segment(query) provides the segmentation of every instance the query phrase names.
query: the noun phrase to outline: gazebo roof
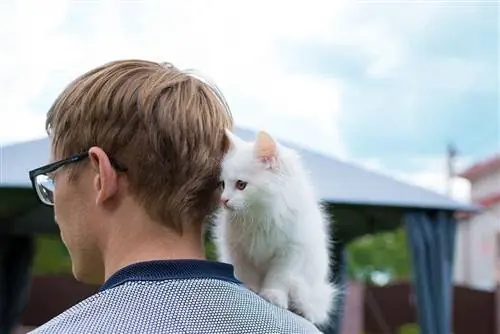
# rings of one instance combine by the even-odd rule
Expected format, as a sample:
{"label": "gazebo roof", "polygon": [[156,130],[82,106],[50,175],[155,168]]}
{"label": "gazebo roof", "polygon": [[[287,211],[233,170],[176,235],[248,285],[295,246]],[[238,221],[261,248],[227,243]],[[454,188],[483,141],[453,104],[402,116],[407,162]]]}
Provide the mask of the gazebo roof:
{"label": "gazebo roof", "polygon": [[[301,147],[297,145],[281,141],[285,145],[291,147],[299,152],[311,174],[318,193],[323,200],[331,203],[361,205],[434,209],[457,210],[469,211],[475,209],[470,205],[464,204],[444,196],[417,186],[410,185],[396,180],[390,177],[375,173],[349,163]],[[44,138],[16,144],[2,148],[0,187],[31,187],[28,175],[29,170],[48,163],[50,149],[48,139]],[[255,132],[247,129],[239,128],[235,131],[239,136],[247,140],[253,140]]]}
{"label": "gazebo roof", "polygon": [[[447,197],[419,187],[410,185],[339,160],[281,140],[284,145],[296,149],[302,157],[312,176],[317,192],[323,201],[329,203],[328,207],[334,217],[336,236],[347,242],[365,234],[391,230],[400,226],[405,212],[416,210],[439,210],[468,212],[477,211],[476,207],[455,201]],[[0,158],[0,220],[4,220],[5,224],[0,224],[0,230],[5,229],[9,233],[54,233],[57,229],[53,220],[53,213],[52,209],[39,204],[32,189],[28,175],[29,170],[48,163],[50,148],[48,139],[44,138],[2,147]],[[244,139],[252,140],[256,132],[238,127],[236,133]]]}

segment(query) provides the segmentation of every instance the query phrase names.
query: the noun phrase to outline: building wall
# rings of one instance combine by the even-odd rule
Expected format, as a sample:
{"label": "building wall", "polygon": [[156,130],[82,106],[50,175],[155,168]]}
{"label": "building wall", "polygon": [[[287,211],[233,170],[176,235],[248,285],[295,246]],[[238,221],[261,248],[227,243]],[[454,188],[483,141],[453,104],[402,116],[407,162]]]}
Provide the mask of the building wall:
{"label": "building wall", "polygon": [[455,283],[464,285],[483,290],[491,291],[495,288],[498,247],[498,226],[497,228],[498,218],[489,211],[483,214],[478,215],[467,221],[462,222],[459,226],[457,233],[455,269]]}
{"label": "building wall", "polygon": [[468,237],[468,231],[467,231],[470,227],[470,220],[464,220],[460,221],[457,227],[457,231],[455,245],[454,277],[454,283],[461,285],[466,285],[466,283],[469,279],[467,274],[471,272],[468,268],[470,261],[468,261],[468,251],[469,247],[467,246],[468,242],[467,235]]}
{"label": "building wall", "polygon": [[490,195],[500,192],[500,170],[496,170],[489,173],[478,179],[471,182],[471,199],[474,203]]}
{"label": "building wall", "polygon": [[[454,274],[455,282],[478,289],[493,291],[497,283],[497,273],[500,268],[500,245],[499,241],[500,225],[500,204],[496,204],[489,207],[483,212],[472,217],[465,221],[461,222],[457,229],[456,252]],[[476,203],[487,197],[500,192],[500,170],[496,170],[471,183],[471,200]]]}
{"label": "building wall", "polygon": [[498,229],[495,215],[489,210],[482,214],[474,217],[471,221],[471,245],[474,246],[470,248],[471,255],[469,259],[470,263],[470,284],[474,287],[487,290],[493,290],[495,286],[496,252],[496,238]]}

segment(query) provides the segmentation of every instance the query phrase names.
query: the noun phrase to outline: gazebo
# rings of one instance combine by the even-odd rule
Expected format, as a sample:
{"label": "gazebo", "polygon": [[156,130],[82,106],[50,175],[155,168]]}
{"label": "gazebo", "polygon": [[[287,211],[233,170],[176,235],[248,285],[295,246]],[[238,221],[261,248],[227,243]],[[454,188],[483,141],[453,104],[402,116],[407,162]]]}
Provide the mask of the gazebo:
{"label": "gazebo", "polygon": [[[403,225],[407,233],[411,252],[418,313],[418,321],[423,333],[430,334],[451,334],[451,316],[453,260],[456,223],[453,213],[477,211],[475,207],[461,203],[422,188],[406,184],[385,176],[374,173],[348,163],[282,141],[282,143],[297,150],[301,155],[313,178],[318,194],[334,216],[333,232],[337,241],[335,255],[336,262],[333,269],[338,281],[342,281],[343,256],[344,246],[354,239],[363,235],[392,230]],[[0,148],[0,234],[19,234],[58,233],[57,227],[54,223],[52,209],[39,204],[31,188],[28,171],[48,162],[50,149],[48,139],[44,138]],[[247,129],[237,128],[236,133],[244,139],[253,140],[255,133]],[[334,333],[339,332],[334,327],[325,333]],[[339,323],[339,319],[332,319],[332,323]],[[341,297],[339,304],[344,303]]]}

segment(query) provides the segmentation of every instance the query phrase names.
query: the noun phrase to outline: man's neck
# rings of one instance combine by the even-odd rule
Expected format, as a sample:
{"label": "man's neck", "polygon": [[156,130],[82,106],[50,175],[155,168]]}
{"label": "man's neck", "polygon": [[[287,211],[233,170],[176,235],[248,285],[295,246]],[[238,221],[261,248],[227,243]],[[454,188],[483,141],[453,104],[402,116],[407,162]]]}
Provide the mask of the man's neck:
{"label": "man's neck", "polygon": [[126,223],[119,228],[114,230],[105,246],[104,253],[105,280],[119,270],[131,264],[141,262],[157,260],[190,259],[205,259],[205,255],[202,240],[202,231],[185,231],[182,236],[162,226],[158,223],[140,221],[142,222],[132,222]]}

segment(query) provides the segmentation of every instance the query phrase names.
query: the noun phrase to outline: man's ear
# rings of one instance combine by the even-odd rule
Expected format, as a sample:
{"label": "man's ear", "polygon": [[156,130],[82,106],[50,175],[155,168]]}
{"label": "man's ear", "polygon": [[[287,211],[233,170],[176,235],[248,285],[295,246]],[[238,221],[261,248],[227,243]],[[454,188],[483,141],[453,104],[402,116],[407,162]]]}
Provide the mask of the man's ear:
{"label": "man's ear", "polygon": [[111,162],[107,154],[100,148],[95,146],[88,150],[91,167],[94,172],[93,186],[96,193],[96,204],[101,205],[115,195],[118,190],[118,174],[111,164]]}

